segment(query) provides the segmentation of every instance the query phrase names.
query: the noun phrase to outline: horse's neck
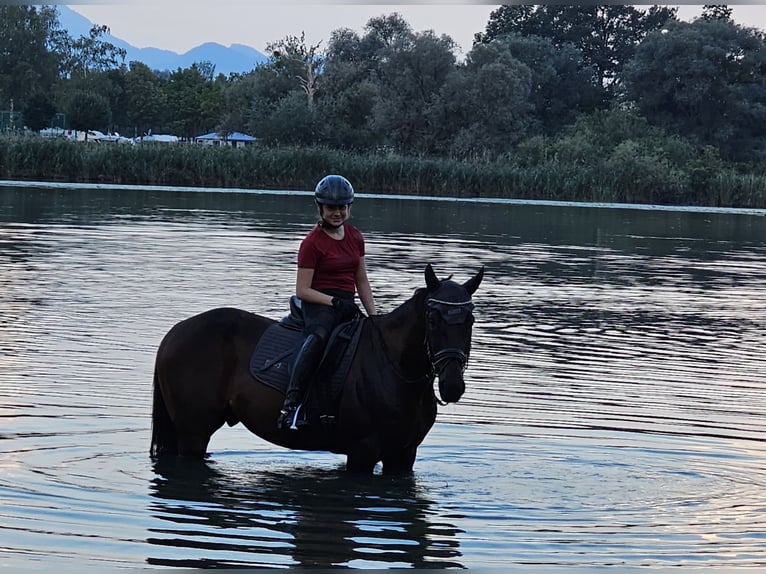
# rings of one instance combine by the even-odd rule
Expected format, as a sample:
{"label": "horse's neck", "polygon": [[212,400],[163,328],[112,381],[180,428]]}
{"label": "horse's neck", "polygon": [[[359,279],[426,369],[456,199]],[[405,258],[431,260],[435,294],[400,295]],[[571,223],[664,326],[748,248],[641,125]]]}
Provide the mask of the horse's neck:
{"label": "horse's neck", "polygon": [[378,322],[379,331],[389,360],[396,365],[401,373],[408,378],[414,379],[428,374],[430,367],[425,341],[425,293],[417,292],[413,297],[388,314],[380,318]]}

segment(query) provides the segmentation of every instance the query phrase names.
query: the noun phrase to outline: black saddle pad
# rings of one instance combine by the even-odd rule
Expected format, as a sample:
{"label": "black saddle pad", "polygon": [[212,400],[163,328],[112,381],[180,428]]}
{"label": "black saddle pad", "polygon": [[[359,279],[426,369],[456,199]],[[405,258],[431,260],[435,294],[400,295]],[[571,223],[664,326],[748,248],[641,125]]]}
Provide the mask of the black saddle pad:
{"label": "black saddle pad", "polygon": [[251,358],[250,365],[251,374],[259,381],[285,394],[288,385],[294,355],[304,339],[302,331],[288,327],[281,323],[275,323],[268,328],[260,339]]}
{"label": "black saddle pad", "polygon": [[[303,332],[283,323],[279,322],[273,324],[266,330],[256,346],[250,361],[250,372],[256,380],[285,394],[289,382],[294,356],[305,338]],[[317,371],[317,376],[311,387],[312,391],[321,390],[322,403],[338,396],[346,378],[355,354],[362,328],[363,320],[355,320],[338,326],[332,333]]]}

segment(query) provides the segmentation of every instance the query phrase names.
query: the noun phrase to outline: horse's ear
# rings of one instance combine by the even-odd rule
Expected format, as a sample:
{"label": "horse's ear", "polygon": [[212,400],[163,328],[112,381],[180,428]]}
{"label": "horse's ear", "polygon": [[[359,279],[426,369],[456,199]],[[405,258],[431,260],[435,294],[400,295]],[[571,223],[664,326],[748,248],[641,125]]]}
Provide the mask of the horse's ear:
{"label": "horse's ear", "polygon": [[464,283],[463,286],[471,296],[478,288],[483,278],[484,272],[484,266],[482,266],[478,273],[475,276]]}
{"label": "horse's ear", "polygon": [[440,283],[431,265],[429,263],[425,270],[425,274],[426,284],[429,291],[434,291],[439,288]]}

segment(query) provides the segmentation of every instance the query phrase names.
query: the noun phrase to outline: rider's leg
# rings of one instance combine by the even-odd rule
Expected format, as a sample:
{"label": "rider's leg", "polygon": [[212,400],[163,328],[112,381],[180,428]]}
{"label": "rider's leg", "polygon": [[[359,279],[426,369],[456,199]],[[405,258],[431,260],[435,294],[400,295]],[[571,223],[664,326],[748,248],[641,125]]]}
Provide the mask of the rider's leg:
{"label": "rider's leg", "polygon": [[300,402],[305,384],[315,372],[324,350],[324,341],[315,334],[310,334],[304,342],[296,357],[287,390],[286,395],[283,412],[290,412],[294,413]]}
{"label": "rider's leg", "polygon": [[285,402],[278,421],[279,428],[295,428],[294,424],[297,411],[303,397],[306,385],[314,375],[323,355],[329,333],[328,329],[317,321],[308,325],[306,329],[309,334],[297,354],[286,393]]}

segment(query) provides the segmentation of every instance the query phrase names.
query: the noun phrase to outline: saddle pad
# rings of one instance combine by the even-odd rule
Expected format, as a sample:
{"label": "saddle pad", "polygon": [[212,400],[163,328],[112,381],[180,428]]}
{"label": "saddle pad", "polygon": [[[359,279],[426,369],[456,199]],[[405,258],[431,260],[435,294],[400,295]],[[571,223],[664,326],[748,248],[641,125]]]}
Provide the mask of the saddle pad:
{"label": "saddle pad", "polygon": [[268,328],[261,337],[251,358],[250,369],[252,376],[262,383],[267,385],[285,394],[289,381],[292,361],[294,353],[303,339],[302,331],[287,327],[280,323],[275,323]]}
{"label": "saddle pad", "polygon": [[[294,354],[304,339],[302,331],[288,327],[281,323],[275,323],[266,330],[259,341],[250,361],[250,373],[256,380],[285,394],[289,382]],[[355,321],[341,325],[333,331],[318,369],[318,380],[312,387],[316,398],[327,408],[332,405],[340,393],[355,355],[361,334],[363,321]]]}

